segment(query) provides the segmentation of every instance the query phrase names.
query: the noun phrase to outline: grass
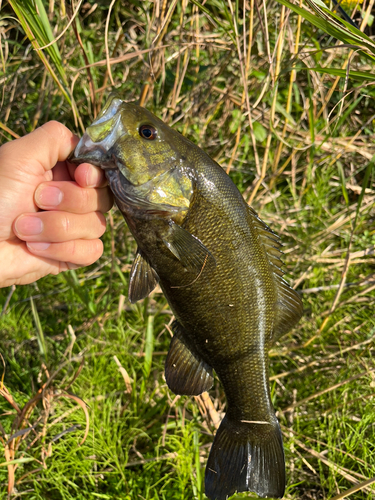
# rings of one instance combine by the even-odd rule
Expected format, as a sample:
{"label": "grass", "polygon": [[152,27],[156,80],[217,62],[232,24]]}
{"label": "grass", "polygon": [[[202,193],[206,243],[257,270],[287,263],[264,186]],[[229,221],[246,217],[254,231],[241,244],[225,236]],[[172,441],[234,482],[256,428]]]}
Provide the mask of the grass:
{"label": "grass", "polygon": [[[375,153],[372,2],[352,3],[346,10],[354,14],[362,33],[336,19],[318,2],[241,2],[232,0],[115,2],[111,4],[85,2],[65,33],[72,11],[67,2],[10,1],[1,5],[1,78],[3,86],[0,128],[3,142],[24,134],[50,119],[58,119],[80,134],[96,115],[108,93],[116,87],[127,100],[138,100],[200,146],[224,166],[247,199],[284,241],[287,278],[303,295],[305,314],[298,327],[275,346],[271,353],[271,385],[273,401],[282,425],[286,454],[288,485],[286,500],[373,499],[375,486],[367,481],[375,477],[374,346],[375,180],[372,159]],[[175,397],[166,387],[162,368],[170,339],[171,310],[158,290],[139,304],[131,305],[125,297],[135,245],[119,213],[114,211],[104,237],[105,255],[92,267],[47,278],[29,286],[1,290],[0,349],[5,362],[0,389],[0,498],[19,497],[30,499],[204,499],[204,468],[215,427],[225,410],[225,399],[217,380],[210,399]],[[62,34],[56,43],[42,50],[35,51]],[[247,498],[251,495],[234,495],[234,499]]]}

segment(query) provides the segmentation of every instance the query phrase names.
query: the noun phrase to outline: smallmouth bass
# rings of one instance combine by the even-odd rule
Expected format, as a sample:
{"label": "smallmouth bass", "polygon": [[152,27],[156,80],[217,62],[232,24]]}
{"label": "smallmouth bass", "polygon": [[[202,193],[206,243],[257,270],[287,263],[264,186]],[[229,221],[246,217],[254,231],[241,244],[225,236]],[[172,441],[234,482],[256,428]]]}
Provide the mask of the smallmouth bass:
{"label": "smallmouth bass", "polygon": [[215,437],[206,467],[205,492],[211,500],[225,500],[235,492],[252,491],[263,497],[282,497],[285,489],[285,466],[281,430],[270,399],[268,351],[274,342],[293,327],[302,316],[302,303],[298,295],[283,278],[279,237],[265,224],[249,206],[224,170],[197,146],[169,127],[147,110],[132,103],[125,103],[116,95],[111,95],[100,115],[87,129],[76,148],[73,159],[75,163],[88,162],[103,168],[116,201],[138,245],[129,280],[129,298],[132,303],[147,296],[159,283],[176,318],[173,327],[174,334],[165,365],[165,375],[168,386],[175,394],[198,395],[211,388],[215,371],[224,388],[227,401],[227,411]]}

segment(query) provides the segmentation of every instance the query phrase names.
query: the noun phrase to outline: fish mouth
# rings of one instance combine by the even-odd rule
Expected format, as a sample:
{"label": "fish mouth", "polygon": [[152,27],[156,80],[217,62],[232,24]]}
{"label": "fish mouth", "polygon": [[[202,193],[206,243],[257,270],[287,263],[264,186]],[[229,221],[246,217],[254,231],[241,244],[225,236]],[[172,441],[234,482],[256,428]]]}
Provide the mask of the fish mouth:
{"label": "fish mouth", "polygon": [[102,140],[97,142],[93,141],[89,129],[82,137],[69,161],[77,165],[83,163],[87,162],[101,168],[104,172],[109,185],[115,197],[116,203],[123,214],[132,215],[139,218],[168,217],[174,216],[181,211],[181,207],[174,206],[167,203],[153,202],[148,199],[148,191],[151,190],[154,178],[144,184],[139,186],[132,184],[123,173],[125,165],[121,162],[118,166],[118,161],[111,151],[111,149],[117,139],[115,134],[111,133]]}
{"label": "fish mouth", "polygon": [[[72,163],[78,165],[86,162],[101,168],[104,172],[110,188],[114,195],[117,204],[123,213],[132,214],[137,217],[172,216],[188,209],[185,202],[182,207],[173,203],[169,204],[166,199],[169,192],[165,190],[165,186],[158,186],[166,176],[171,182],[176,180],[177,171],[175,166],[167,172],[155,172],[154,177],[140,180],[137,176],[132,175],[132,167],[127,165],[127,159],[117,153],[120,147],[117,143],[126,136],[132,135],[132,129],[126,125],[125,113],[129,112],[123,101],[116,94],[112,94],[102,111],[95,120],[86,130],[73,152],[68,159]],[[167,188],[170,183],[166,182]]]}
{"label": "fish mouth", "polygon": [[123,125],[121,118],[121,107],[124,101],[120,99],[116,93],[112,93],[109,98],[105,106],[93,123],[89,126],[77,145],[74,151],[68,159],[71,163],[78,164],[88,162],[105,170],[110,169],[117,169],[118,167],[115,157],[111,153],[111,149],[122,135],[127,133]]}
{"label": "fish mouth", "polygon": [[88,163],[101,168],[104,170],[111,169],[118,169],[117,163],[115,157],[108,152],[108,148],[106,144],[106,140],[99,142],[100,143],[92,141],[90,135],[86,132],[82,137],[75,149],[71,154],[68,159],[71,163],[78,165],[82,163]]}
{"label": "fish mouth", "polygon": [[108,145],[112,142],[105,139],[100,143],[92,141],[89,133],[85,133],[82,137],[69,161],[77,165],[84,163],[89,163],[102,169],[113,193],[117,199],[128,204],[128,193],[132,191],[134,187],[133,185],[123,174],[117,163],[116,157],[108,150]]}

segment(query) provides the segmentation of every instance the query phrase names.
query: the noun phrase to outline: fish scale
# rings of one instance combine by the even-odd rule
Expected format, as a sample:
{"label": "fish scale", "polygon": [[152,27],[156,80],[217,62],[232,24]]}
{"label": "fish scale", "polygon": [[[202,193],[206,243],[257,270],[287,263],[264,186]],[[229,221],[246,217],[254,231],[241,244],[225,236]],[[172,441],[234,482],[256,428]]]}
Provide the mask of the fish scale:
{"label": "fish scale", "polygon": [[[282,497],[285,489],[285,465],[281,431],[270,398],[268,352],[274,341],[291,329],[302,316],[302,304],[298,295],[282,278],[281,246],[279,239],[246,203],[236,187],[220,166],[195,145],[169,127],[147,110],[113,95],[91,127],[96,132],[90,135],[90,126],[75,150],[75,163],[90,161],[104,169],[117,204],[138,244],[138,250],[130,276],[129,297],[132,302],[142,299],[159,283],[176,318],[172,326],[174,333],[165,366],[166,384],[177,394],[197,395],[213,386],[213,369],[225,389],[227,410],[215,437],[206,467],[205,493],[212,500],[224,500],[237,491],[252,491],[263,497]],[[108,141],[99,126],[108,129]],[[152,186],[157,186],[157,194],[153,193]]]}

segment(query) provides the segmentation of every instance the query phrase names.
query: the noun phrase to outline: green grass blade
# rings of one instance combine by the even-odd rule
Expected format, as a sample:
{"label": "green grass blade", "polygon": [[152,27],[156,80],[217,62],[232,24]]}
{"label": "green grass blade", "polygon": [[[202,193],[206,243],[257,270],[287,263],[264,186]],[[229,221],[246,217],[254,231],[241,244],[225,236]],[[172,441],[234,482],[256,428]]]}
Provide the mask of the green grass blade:
{"label": "green grass blade", "polygon": [[[29,0],[21,2],[16,0],[9,0],[12,7],[30,39],[29,31],[31,30],[33,36],[40,46],[46,45],[53,41],[54,39],[48,17],[43,4],[40,0],[35,0],[35,3]],[[67,85],[67,81],[65,72],[57,43],[55,43],[45,49],[51,58],[59,74],[62,81]]]}
{"label": "green grass blade", "polygon": [[126,290],[127,290],[128,286],[128,283],[122,271],[121,270],[120,266],[116,263],[114,264],[114,268],[118,275],[120,279]]}
{"label": "green grass blade", "polygon": [[153,353],[154,339],[154,316],[150,315],[148,318],[146,331],[145,348],[144,371],[144,375],[145,379],[148,378],[151,371]]}
{"label": "green grass blade", "polygon": [[358,105],[360,102],[365,96],[362,94],[355,100],[352,103],[346,110],[339,118],[334,128],[334,131],[338,131],[340,134],[341,126],[345,124],[346,122],[350,117],[353,112],[357,109]]}
{"label": "green grass blade", "polygon": [[38,312],[36,306],[32,297],[30,297],[31,308],[34,321],[36,329],[36,332],[39,349],[41,354],[45,359],[47,362],[47,347],[46,345],[44,333],[41,324]]}
{"label": "green grass blade", "polygon": [[351,79],[362,82],[367,82],[365,81],[374,82],[375,80],[375,74],[369,72],[353,71],[349,70],[348,72],[344,69],[329,67],[324,68],[320,66],[310,67],[298,66],[294,69],[299,70],[315,71],[319,73],[328,74],[334,76],[338,76],[344,78],[348,76],[350,80]]}
{"label": "green grass blade", "polygon": [[[311,144],[309,159],[309,175],[313,166],[315,150],[315,132],[316,128],[315,123],[313,106],[310,104],[308,111],[309,125],[310,136]],[[310,84],[308,89],[308,93],[310,102],[311,104],[313,101],[312,88]],[[311,80],[309,72],[308,74],[308,79],[309,83],[311,83]]]}
{"label": "green grass blade", "polygon": [[[218,19],[218,17],[213,15],[208,8],[196,0],[191,0],[193,4],[194,4],[203,12],[207,15],[209,19],[210,19],[224,30],[231,38],[233,43],[235,43],[235,38],[234,31],[230,31],[226,25]],[[227,21],[229,21],[230,24],[233,29],[233,23],[231,17],[225,4],[224,3],[221,7],[225,16]]]}
{"label": "green grass blade", "polygon": [[375,55],[375,46],[372,40],[367,37],[363,36],[363,33],[351,26],[352,29],[340,26],[333,18],[329,18],[328,15],[323,18],[319,17],[303,8],[293,4],[286,0],[276,0],[296,13],[316,27],[322,30],[326,33],[343,42],[343,43],[355,45],[359,48],[366,49]]}
{"label": "green grass blade", "polygon": [[92,314],[96,314],[96,305],[91,298],[89,293],[89,289],[84,285],[86,284],[81,285],[78,279],[77,273],[73,269],[65,273],[64,278],[69,286],[75,290],[81,301],[87,308]]}
{"label": "green grass blade", "polygon": [[349,206],[349,198],[348,193],[346,187],[346,181],[342,163],[338,161],[337,164],[337,166],[341,183],[342,192],[347,206]]}
{"label": "green grass blade", "polygon": [[[8,0],[34,49],[38,49],[42,46],[46,45],[54,39],[46,11],[41,0],[36,0],[36,3],[29,0],[20,1],[14,0]],[[71,97],[67,78],[61,56],[56,42],[43,50],[36,50],[39,56],[47,70],[58,86],[70,106],[75,107]],[[45,49],[52,62],[52,66],[46,56],[44,51]]]}
{"label": "green grass blade", "polygon": [[35,459],[31,457],[26,457],[22,458],[16,459],[6,462],[4,462],[0,463],[0,467],[7,467],[10,465],[23,464],[35,461]]}
{"label": "green grass blade", "polygon": [[356,214],[353,227],[355,229],[357,224],[358,218],[365,193],[367,187],[371,176],[374,176],[375,155],[374,155],[368,164],[366,168],[365,174],[362,183],[362,187],[360,195],[358,201],[356,210]]}

